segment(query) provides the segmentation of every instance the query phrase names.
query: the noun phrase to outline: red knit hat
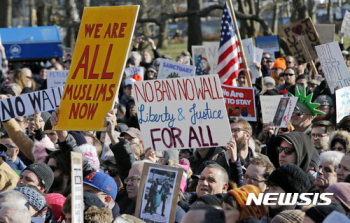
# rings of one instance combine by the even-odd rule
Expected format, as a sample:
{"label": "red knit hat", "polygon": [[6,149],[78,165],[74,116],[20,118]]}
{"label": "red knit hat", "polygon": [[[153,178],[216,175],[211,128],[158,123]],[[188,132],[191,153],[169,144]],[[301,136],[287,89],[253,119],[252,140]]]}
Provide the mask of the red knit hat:
{"label": "red knit hat", "polygon": [[56,193],[51,193],[44,196],[47,202],[47,204],[51,209],[55,219],[58,222],[62,221],[65,217],[65,216],[62,211],[63,205],[66,199],[63,195]]}
{"label": "red knit hat", "polygon": [[286,62],[284,58],[277,58],[273,66],[273,68],[281,68],[283,71],[286,70],[287,66],[286,67]]}

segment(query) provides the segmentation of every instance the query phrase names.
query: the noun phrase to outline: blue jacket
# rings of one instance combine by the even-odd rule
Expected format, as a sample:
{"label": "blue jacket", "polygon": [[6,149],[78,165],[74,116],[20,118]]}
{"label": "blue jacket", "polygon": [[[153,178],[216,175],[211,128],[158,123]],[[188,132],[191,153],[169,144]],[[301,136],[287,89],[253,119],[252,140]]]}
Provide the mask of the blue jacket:
{"label": "blue jacket", "polygon": [[14,163],[14,164],[17,168],[18,170],[22,171],[27,167],[18,156],[16,160]]}

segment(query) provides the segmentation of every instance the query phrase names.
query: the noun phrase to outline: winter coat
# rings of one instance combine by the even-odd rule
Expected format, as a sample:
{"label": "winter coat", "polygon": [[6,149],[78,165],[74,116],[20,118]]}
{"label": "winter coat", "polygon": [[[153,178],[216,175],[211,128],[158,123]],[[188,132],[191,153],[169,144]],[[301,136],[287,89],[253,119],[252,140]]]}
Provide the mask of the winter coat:
{"label": "winter coat", "polygon": [[16,172],[5,162],[3,162],[0,166],[0,192],[4,192],[15,188],[17,183],[20,179]]}

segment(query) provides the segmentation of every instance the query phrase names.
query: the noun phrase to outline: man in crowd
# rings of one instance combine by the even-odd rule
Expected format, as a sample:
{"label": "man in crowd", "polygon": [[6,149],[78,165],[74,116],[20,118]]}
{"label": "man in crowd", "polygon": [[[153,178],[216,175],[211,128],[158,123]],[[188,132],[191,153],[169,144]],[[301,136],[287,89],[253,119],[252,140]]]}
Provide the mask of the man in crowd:
{"label": "man in crowd", "polygon": [[261,64],[261,69],[263,76],[263,77],[268,76],[269,76],[270,71],[273,65],[273,61],[274,62],[272,58],[271,57],[270,53],[266,52],[264,54],[263,52]]}
{"label": "man in crowd", "polygon": [[307,67],[307,63],[295,63],[295,68],[297,72],[297,75],[300,75],[305,74],[305,71]]}
{"label": "man in crowd", "polygon": [[198,182],[197,186],[196,191],[198,197],[208,194],[213,194],[224,193],[227,191],[228,187],[228,175],[226,170],[221,166],[217,164],[209,164],[209,165],[205,167],[200,176]]}
{"label": "man in crowd", "polygon": [[264,85],[264,89],[265,91],[275,88],[275,81],[272,77],[268,76],[267,76],[263,78]]}
{"label": "man in crowd", "polygon": [[273,165],[269,160],[260,158],[251,158],[248,165],[246,172],[243,176],[244,180],[244,185],[252,184],[253,185],[257,187],[262,191],[260,192],[264,192],[269,189],[268,188],[266,184],[266,181],[271,174],[275,169]]}
{"label": "man in crowd", "polygon": [[292,67],[286,67],[288,68],[284,71],[283,75],[284,77],[285,83],[284,85],[280,85],[277,89],[280,91],[281,90],[288,90],[290,86],[291,86],[295,84],[296,76],[296,72],[294,68]]}
{"label": "man in crowd", "polygon": [[311,127],[312,128],[311,135],[311,139],[314,144],[314,145],[318,152],[320,154],[328,149],[328,145],[330,137],[334,131],[335,129],[333,125],[333,124],[328,121],[316,121],[318,122],[314,122]]}
{"label": "man in crowd", "polygon": [[296,63],[295,64],[295,60],[293,56],[286,56],[285,59],[287,68],[288,67],[295,67]]}
{"label": "man in crowd", "polygon": [[306,88],[308,85],[309,78],[308,76],[303,74],[304,75],[299,75],[296,79],[296,84],[303,87],[305,86]]}
{"label": "man in crowd", "polygon": [[0,222],[7,223],[31,223],[31,216],[28,209],[22,204],[17,202],[4,202],[6,203],[2,203],[0,210]]}
{"label": "man in crowd", "polygon": [[[161,56],[161,55],[157,49],[153,39],[152,39],[149,37],[139,36],[141,37],[137,37],[134,45],[132,51],[137,51],[140,43],[147,41],[150,45],[154,54],[154,59],[162,57]],[[142,55],[140,65],[141,66],[145,67],[146,69],[150,66],[152,65],[152,58],[149,52],[145,50],[142,53]]]}
{"label": "man in crowd", "polygon": [[132,78],[126,78],[124,82],[124,94],[121,98],[119,103],[125,107],[129,101],[134,99],[132,87],[132,83],[133,83],[136,81]]}
{"label": "man in crowd", "polygon": [[22,171],[23,170],[27,167],[18,156],[19,152],[19,150],[17,146],[8,135],[5,135],[1,136],[1,143],[5,145],[7,148],[6,154],[13,159],[12,160],[12,161],[18,170]]}
{"label": "man in crowd", "polygon": [[314,122],[320,121],[321,120],[325,120],[329,121],[333,123],[333,117],[332,117],[335,111],[335,106],[333,100],[330,96],[326,95],[320,95],[315,99],[314,103],[319,103],[320,105],[315,109],[317,109],[324,112],[326,114],[319,114],[314,118]]}
{"label": "man in crowd", "polygon": [[287,67],[286,64],[285,59],[281,58],[277,58],[273,66],[273,69],[271,73],[271,77],[273,77],[276,82],[276,85],[279,84],[278,78],[279,80],[279,75],[285,71]]}
{"label": "man in crowd", "polygon": [[312,134],[311,133],[311,125],[313,118],[313,117],[310,111],[307,107],[300,105],[297,103],[296,107],[295,107],[291,117],[291,123],[296,131],[298,132],[302,132],[308,135]]}

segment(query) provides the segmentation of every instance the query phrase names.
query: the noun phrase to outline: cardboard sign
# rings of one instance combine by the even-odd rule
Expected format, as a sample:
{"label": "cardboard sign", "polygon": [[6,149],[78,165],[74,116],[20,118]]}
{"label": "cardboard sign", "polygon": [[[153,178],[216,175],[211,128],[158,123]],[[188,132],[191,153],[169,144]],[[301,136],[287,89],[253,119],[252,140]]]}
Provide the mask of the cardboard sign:
{"label": "cardboard sign", "polygon": [[340,89],[345,87],[350,86],[350,74],[348,70],[342,55],[338,42],[333,42],[331,43],[325,44],[316,47],[317,53],[319,57],[323,72],[324,72],[327,82],[327,83],[333,95],[334,94],[334,90],[337,86],[339,90]]}
{"label": "cardboard sign", "polygon": [[248,121],[257,121],[255,105],[255,101],[254,88],[238,87],[234,87],[226,85],[222,85],[222,89],[224,97],[227,113],[230,118],[235,117],[241,117],[247,120]]}
{"label": "cardboard sign", "polygon": [[335,24],[315,24],[314,26],[319,36],[322,45],[323,44],[329,43],[334,41],[335,28]]}
{"label": "cardboard sign", "polygon": [[142,220],[154,222],[161,222],[170,223],[175,222],[175,218],[177,205],[177,200],[184,169],[182,168],[171,167],[163,165],[153,164],[149,163],[145,163],[143,169],[137,199],[136,207],[135,212],[135,216],[139,217]]}
{"label": "cardboard sign", "polygon": [[35,113],[35,108],[39,112],[55,110],[60,104],[61,99],[63,91],[63,87],[58,87],[56,88],[48,89],[40,91],[36,91],[31,93],[11,97],[0,100],[0,116],[2,121],[5,121],[14,118],[31,115]]}
{"label": "cardboard sign", "polygon": [[69,70],[47,70],[47,87],[48,89],[57,87],[64,86],[68,75]]}
{"label": "cardboard sign", "polygon": [[205,47],[208,58],[208,59],[210,66],[210,70],[209,74],[217,74],[217,66],[219,54],[219,50],[220,42],[203,42],[203,43]]}
{"label": "cardboard sign", "polygon": [[267,123],[273,122],[274,116],[278,107],[280,99],[284,96],[282,95],[278,95],[276,96],[260,96],[260,98],[263,122],[265,124],[269,124]]}
{"label": "cardboard sign", "polygon": [[344,37],[350,37],[350,14],[347,10],[345,13],[341,27],[341,32],[344,33]]}
{"label": "cardboard sign", "polygon": [[205,75],[209,74],[210,70],[210,66],[207,55],[206,50],[207,49],[203,46],[192,46],[192,55],[194,64],[196,68],[196,75]]}
{"label": "cardboard sign", "polygon": [[183,78],[154,80],[133,83],[133,88],[138,120],[142,135],[144,147],[147,148],[151,147],[155,150],[181,149],[220,146],[227,145],[231,138],[231,133],[230,129],[219,78],[218,75],[207,75],[203,76],[199,76]]}
{"label": "cardboard sign", "polygon": [[[124,71],[126,78],[133,78],[134,75],[137,75],[141,77],[143,81],[145,73],[145,68],[143,67],[128,67],[130,68],[125,68],[125,71]],[[135,77],[134,79],[136,79]]]}
{"label": "cardboard sign", "polygon": [[257,69],[254,63],[255,61],[256,56],[255,55],[255,46],[254,46],[252,38],[248,38],[250,39],[246,39],[242,40],[242,43],[243,45],[246,58],[246,61],[253,78],[259,78],[259,74]]}
{"label": "cardboard sign", "polygon": [[159,71],[157,79],[175,78],[182,77],[195,76],[196,68],[195,66],[192,66],[165,59],[161,59],[160,65],[159,67]]}
{"label": "cardboard sign", "polygon": [[342,119],[344,117],[348,115],[350,115],[350,87],[346,87],[335,91],[336,97],[336,109],[337,123],[339,123]]}
{"label": "cardboard sign", "polygon": [[103,131],[104,117],[114,104],[114,99],[118,90],[123,74],[125,65],[131,42],[138,12],[139,6],[110,6],[106,7],[85,7],[71,64],[61,103],[59,108],[61,112],[58,115],[58,124],[52,130],[66,130]]}
{"label": "cardboard sign", "polygon": [[301,45],[298,41],[300,36],[303,36],[305,41],[306,46],[313,60],[317,58],[317,54],[315,49],[315,45],[316,46],[321,44],[318,34],[310,18],[307,18],[294,23],[291,25],[282,29],[282,33],[293,56],[300,63],[306,63],[307,61],[306,56],[301,49]]}
{"label": "cardboard sign", "polygon": [[273,121],[274,126],[276,127],[285,128],[287,127],[295,107],[297,100],[298,102],[298,97],[282,97],[279,102],[278,105]]}
{"label": "cardboard sign", "polygon": [[80,153],[75,152],[71,152],[71,185],[72,200],[71,209],[72,217],[72,223],[83,223],[84,221],[84,212],[83,191],[83,177],[82,158],[82,154]]}
{"label": "cardboard sign", "polygon": [[276,35],[272,36],[267,36],[259,37],[255,37],[256,47],[257,47],[263,50],[263,52],[267,52],[271,54],[272,56],[276,58],[278,57],[277,54],[279,55],[280,50],[278,36]]}

